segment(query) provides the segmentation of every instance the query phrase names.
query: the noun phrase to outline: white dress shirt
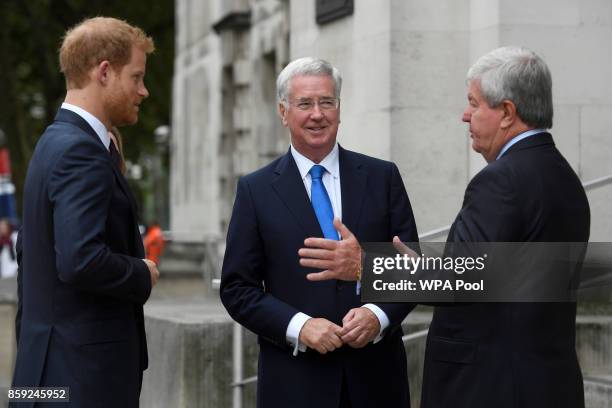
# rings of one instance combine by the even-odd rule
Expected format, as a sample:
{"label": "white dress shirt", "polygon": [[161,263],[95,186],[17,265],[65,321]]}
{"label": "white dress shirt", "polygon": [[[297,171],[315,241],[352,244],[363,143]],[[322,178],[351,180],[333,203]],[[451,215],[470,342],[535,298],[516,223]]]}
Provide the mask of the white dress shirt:
{"label": "white dress shirt", "polygon": [[62,109],[70,110],[78,115],[82,118],[91,126],[106,148],[108,150],[110,147],[111,140],[107,129],[103,123],[97,118],[93,115],[85,110],[77,106],[64,102],[63,102],[61,106]]}
{"label": "white dress shirt", "polygon": [[532,129],[527,131],[526,131],[519,134],[514,137],[505,144],[496,158],[496,161],[503,156],[510,147],[522,140],[526,138],[537,134],[542,133],[548,131],[545,129]]}
{"label": "white dress shirt", "polygon": [[[331,202],[334,215],[335,218],[342,219],[342,209],[341,188],[339,166],[339,150],[337,142],[331,152],[318,164],[326,168],[322,180]],[[286,339],[288,343],[294,347],[293,354],[295,356],[301,351],[306,351],[306,345],[299,342],[299,335],[303,325],[312,317],[299,311],[290,321],[286,333]],[[315,163],[300,153],[291,145],[290,151],[297,166],[307,192],[310,199],[311,195],[311,189],[312,181],[309,171]],[[384,311],[374,304],[365,304],[364,307],[368,308],[377,316],[381,328],[378,336],[374,340],[374,344],[383,338],[382,333],[390,324],[388,317]]]}

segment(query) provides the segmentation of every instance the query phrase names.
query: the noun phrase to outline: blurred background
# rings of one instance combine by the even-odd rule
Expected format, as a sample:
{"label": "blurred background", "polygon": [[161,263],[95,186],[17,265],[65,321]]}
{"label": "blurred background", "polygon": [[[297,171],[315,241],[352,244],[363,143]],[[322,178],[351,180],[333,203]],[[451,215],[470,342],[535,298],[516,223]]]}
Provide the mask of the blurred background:
{"label": "blurred background", "polygon": [[[4,0],[0,5],[0,133],[0,147],[6,148],[10,157],[10,174],[14,188],[17,219],[21,211],[22,190],[28,163],[36,143],[46,126],[52,122],[65,95],[65,85],[63,75],[59,72],[58,50],[65,31],[85,18],[98,15],[112,16],[124,19],[143,28],[156,41],[156,49],[147,66],[147,85],[152,88],[148,99],[141,109],[138,125],[121,129],[125,142],[125,153],[128,164],[128,178],[142,206],[142,219],[145,224],[157,218],[166,229],[168,225],[167,185],[168,181],[168,143],[171,106],[171,89],[174,58],[174,0],[124,2],[113,0],[108,1],[52,0]],[[7,160],[1,154],[0,160]]]}

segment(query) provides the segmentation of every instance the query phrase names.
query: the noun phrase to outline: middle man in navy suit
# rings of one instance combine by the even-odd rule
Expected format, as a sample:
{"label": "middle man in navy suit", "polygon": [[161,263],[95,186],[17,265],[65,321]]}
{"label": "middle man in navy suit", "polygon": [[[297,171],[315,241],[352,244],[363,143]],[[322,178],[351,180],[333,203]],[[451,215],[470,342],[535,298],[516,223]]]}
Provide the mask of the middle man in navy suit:
{"label": "middle man in navy suit", "polygon": [[[258,335],[260,350],[258,372],[258,408],[410,407],[406,362],[400,325],[409,309],[401,304],[362,304],[356,282],[335,281],[309,282],[305,276],[313,270],[300,266],[298,252],[307,237],[317,236],[337,240],[334,244],[352,251],[359,242],[390,242],[395,235],[408,242],[417,242],[418,235],[409,200],[401,176],[395,164],[343,149],[336,140],[340,119],[340,96],[342,79],[338,70],[326,61],[313,58],[300,58],[287,65],[277,79],[278,108],[282,122],[291,132],[291,145],[287,153],[266,166],[240,179],[228,232],[221,282],[221,298],[230,315],[238,322]],[[360,259],[339,266],[360,274]]]}

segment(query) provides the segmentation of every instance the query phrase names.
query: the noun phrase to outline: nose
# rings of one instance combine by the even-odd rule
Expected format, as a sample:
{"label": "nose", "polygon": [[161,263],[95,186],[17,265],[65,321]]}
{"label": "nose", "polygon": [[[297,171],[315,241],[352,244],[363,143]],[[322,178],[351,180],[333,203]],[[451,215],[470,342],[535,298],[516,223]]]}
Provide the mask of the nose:
{"label": "nose", "polygon": [[322,119],[324,117],[323,113],[320,108],[318,104],[315,104],[310,114],[311,119],[318,120]]}
{"label": "nose", "polygon": [[471,112],[469,107],[470,106],[466,107],[463,113],[462,120],[464,122],[465,122],[469,123],[471,120]]}
{"label": "nose", "polygon": [[149,92],[144,84],[143,84],[141,88],[139,93],[143,98],[143,99],[148,97],[149,96]]}

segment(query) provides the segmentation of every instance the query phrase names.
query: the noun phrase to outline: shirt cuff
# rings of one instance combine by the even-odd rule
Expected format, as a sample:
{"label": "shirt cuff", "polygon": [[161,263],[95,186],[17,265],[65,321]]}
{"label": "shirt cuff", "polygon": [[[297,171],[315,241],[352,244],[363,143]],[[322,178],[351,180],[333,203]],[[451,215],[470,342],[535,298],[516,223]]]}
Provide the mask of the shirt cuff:
{"label": "shirt cuff", "polygon": [[293,347],[293,355],[297,357],[298,351],[305,352],[307,348],[306,345],[299,342],[299,335],[303,326],[311,317],[301,312],[298,312],[293,316],[288,325],[286,333],[286,339],[288,343]]}
{"label": "shirt cuff", "polygon": [[377,337],[373,341],[373,345],[380,341],[383,337],[383,333],[385,329],[389,326],[390,322],[388,317],[384,311],[381,308],[374,304],[369,303],[362,306],[367,308],[373,312],[377,317],[379,321],[380,325],[380,331]]}

